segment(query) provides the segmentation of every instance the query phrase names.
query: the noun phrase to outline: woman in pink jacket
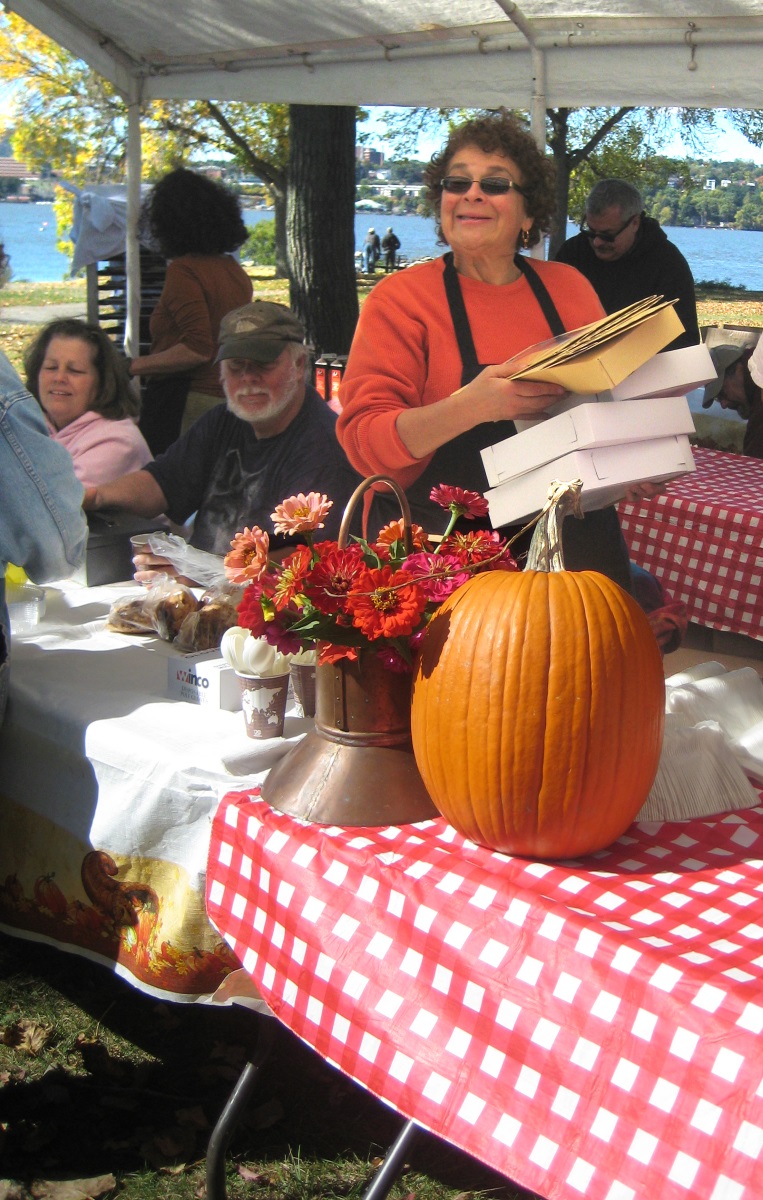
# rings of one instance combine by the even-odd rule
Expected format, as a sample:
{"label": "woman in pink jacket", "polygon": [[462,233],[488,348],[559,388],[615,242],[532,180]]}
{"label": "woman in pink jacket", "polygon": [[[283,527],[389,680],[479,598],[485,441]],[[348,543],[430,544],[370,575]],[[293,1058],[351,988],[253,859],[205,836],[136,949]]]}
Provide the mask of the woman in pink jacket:
{"label": "woman in pink jacket", "polygon": [[26,385],[44,411],[52,437],[66,447],[72,457],[76,476],[87,487],[107,483],[124,474],[140,469],[153,458],[136,422],[140,407],[140,399],[130,386],[126,362],[101,327],[74,319],[58,319],[44,327],[25,353]]}

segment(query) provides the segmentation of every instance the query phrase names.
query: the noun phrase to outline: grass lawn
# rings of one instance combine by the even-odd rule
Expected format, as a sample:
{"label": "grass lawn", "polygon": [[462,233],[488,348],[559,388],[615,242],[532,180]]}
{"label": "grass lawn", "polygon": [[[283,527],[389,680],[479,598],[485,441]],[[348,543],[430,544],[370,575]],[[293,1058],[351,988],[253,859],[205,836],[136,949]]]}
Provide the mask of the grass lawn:
{"label": "grass lawn", "polygon": [[[126,1200],[199,1200],[205,1189],[205,1152],[209,1134],[257,1038],[259,1018],[241,1009],[167,1003],[143,995],[102,967],[52,948],[0,935],[0,1197],[7,1200],[82,1200],[87,1196],[118,1196]],[[402,1124],[401,1118],[341,1075],[281,1028],[251,1103],[232,1140],[227,1157],[227,1194],[233,1200],[310,1200],[360,1196]],[[393,1197],[413,1200],[449,1200],[464,1193],[489,1195],[497,1200],[528,1200],[530,1195],[436,1139],[426,1137],[413,1148],[409,1166],[394,1187]],[[71,1190],[71,1180],[88,1180],[78,1191]]]}

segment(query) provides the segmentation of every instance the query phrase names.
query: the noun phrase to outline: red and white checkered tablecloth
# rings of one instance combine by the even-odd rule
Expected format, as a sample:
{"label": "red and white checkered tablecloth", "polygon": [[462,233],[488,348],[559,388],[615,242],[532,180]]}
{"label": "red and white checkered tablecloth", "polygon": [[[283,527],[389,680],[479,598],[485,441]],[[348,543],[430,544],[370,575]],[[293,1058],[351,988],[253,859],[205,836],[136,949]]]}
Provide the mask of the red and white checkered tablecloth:
{"label": "red and white checkered tablecloth", "polygon": [[279,1018],[329,1061],[403,1114],[550,1200],[760,1200],[763,1187],[763,806],[709,821],[633,826],[612,848],[576,863],[539,863],[493,853],[465,841],[443,820],[377,830],[310,825],[274,811],[254,793],[230,793],[221,803],[213,823],[207,885],[208,913]]}
{"label": "red and white checkered tablecloth", "polygon": [[666,495],[638,505],[620,504],[620,523],[633,560],[657,576],[673,599],[686,602],[690,620],[704,626],[763,639],[763,460],[702,448],[694,448],[696,471],[668,484]]}

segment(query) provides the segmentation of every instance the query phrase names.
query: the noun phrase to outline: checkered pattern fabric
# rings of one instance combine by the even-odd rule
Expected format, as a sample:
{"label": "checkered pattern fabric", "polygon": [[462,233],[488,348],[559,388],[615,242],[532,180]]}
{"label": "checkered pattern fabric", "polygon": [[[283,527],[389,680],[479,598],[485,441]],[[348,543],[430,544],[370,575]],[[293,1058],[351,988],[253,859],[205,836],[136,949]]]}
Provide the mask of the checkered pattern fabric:
{"label": "checkered pattern fabric", "polygon": [[619,505],[620,523],[633,560],[656,576],[673,599],[686,602],[689,620],[708,627],[763,639],[763,460],[698,447],[693,451],[697,471],[667,484],[667,494],[637,505]]}
{"label": "checkered pattern fabric", "polygon": [[709,821],[635,825],[610,849],[577,862],[543,863],[508,857],[471,844],[441,819],[402,827],[363,829],[309,825],[274,811],[253,792],[225,796],[214,818],[207,881],[207,912],[279,1018],[319,1053],[395,1109],[550,1200],[760,1200],[763,1188],[763,806]]}

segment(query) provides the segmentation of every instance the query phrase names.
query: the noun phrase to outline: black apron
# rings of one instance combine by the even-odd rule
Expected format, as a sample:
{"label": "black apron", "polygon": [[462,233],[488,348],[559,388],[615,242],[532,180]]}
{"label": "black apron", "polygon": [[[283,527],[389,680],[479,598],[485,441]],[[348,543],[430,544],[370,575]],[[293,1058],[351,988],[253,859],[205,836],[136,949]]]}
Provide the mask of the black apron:
{"label": "black apron", "polygon": [[[515,422],[507,420],[479,424],[438,448],[420,476],[406,491],[413,520],[431,533],[443,533],[451,514],[439,508],[429,499],[432,488],[446,483],[483,494],[486,489],[486,478],[480,450],[516,434]],[[597,570],[613,579],[627,591],[631,591],[629,556],[614,506],[586,514],[582,520],[571,518],[565,521],[563,528],[563,549],[566,567],[572,570]],[[453,255],[451,251],[444,256],[444,286],[462,364],[460,387],[466,386],[487,366],[478,361]],[[554,337],[566,331],[549,292],[527,258],[517,253],[514,262],[530,286]],[[384,525],[400,517],[399,505],[391,493],[375,493],[370,514],[369,532],[373,535]],[[519,560],[526,555],[530,533],[513,544],[512,551]],[[456,527],[465,531],[492,527],[489,522],[462,521]],[[512,537],[518,526],[501,529],[502,536]]]}

